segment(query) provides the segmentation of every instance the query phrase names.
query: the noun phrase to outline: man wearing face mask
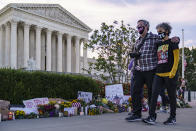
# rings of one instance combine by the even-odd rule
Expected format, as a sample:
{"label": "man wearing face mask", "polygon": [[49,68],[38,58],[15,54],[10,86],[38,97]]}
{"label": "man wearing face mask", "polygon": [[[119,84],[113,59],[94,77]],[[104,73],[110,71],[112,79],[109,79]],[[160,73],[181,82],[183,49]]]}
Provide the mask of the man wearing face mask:
{"label": "man wearing face mask", "polygon": [[[153,80],[157,65],[157,56],[156,43],[161,40],[159,36],[152,33],[148,33],[149,29],[150,26],[148,21],[144,20],[138,20],[137,24],[137,28],[140,35],[136,42],[134,50],[130,55],[131,57],[135,59],[134,64],[134,70],[133,72],[134,76],[133,80],[132,99],[133,110],[130,116],[125,119],[130,122],[139,121],[141,120],[142,103],[142,99],[141,94],[142,93],[144,84],[146,84],[148,89],[148,104],[149,106],[151,102],[152,86]],[[179,42],[179,38],[178,37],[174,37],[173,36],[172,41],[177,43]]]}

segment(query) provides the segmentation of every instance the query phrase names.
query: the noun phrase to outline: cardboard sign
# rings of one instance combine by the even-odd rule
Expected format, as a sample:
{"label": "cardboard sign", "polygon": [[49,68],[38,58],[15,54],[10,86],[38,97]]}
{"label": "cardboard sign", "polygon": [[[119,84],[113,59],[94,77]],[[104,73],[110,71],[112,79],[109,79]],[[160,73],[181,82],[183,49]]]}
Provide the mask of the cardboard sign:
{"label": "cardboard sign", "polygon": [[130,103],[128,101],[131,96],[130,95],[126,95],[123,97],[124,103],[128,103],[126,104]]}
{"label": "cardboard sign", "polygon": [[113,85],[108,85],[105,87],[105,91],[106,97],[116,97],[114,96],[123,97],[124,96],[122,84],[117,84]]}
{"label": "cardboard sign", "polygon": [[117,84],[113,85],[109,85],[105,87],[105,91],[106,99],[107,99],[117,104],[122,104],[122,103],[124,100],[124,96],[122,84]]}
{"label": "cardboard sign", "polygon": [[92,92],[86,92],[78,91],[78,99],[83,99],[86,103],[90,103],[88,102],[92,101]]}
{"label": "cardboard sign", "polygon": [[70,107],[68,108],[63,108],[65,109],[63,110],[68,112],[68,115],[78,115],[75,113],[75,109],[76,111],[77,107]]}
{"label": "cardboard sign", "polygon": [[24,100],[23,103],[24,104],[26,108],[32,108],[37,109],[37,106],[41,104],[42,105],[50,103],[49,102],[48,98],[34,98],[36,99]]}

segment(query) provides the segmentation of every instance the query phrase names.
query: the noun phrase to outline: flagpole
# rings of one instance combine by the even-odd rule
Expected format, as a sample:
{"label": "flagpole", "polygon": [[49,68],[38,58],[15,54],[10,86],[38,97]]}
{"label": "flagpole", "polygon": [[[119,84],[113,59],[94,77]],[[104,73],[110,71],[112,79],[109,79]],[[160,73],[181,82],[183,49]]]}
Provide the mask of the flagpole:
{"label": "flagpole", "polygon": [[182,29],[182,78],[184,81],[184,67],[185,69],[184,64],[184,29]]}

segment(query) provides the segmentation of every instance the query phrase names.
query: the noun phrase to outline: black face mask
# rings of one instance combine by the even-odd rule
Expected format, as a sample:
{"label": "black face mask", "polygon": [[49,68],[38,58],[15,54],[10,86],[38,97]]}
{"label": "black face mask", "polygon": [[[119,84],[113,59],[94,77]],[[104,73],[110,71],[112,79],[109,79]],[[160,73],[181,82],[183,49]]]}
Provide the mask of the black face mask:
{"label": "black face mask", "polygon": [[158,33],[158,35],[160,39],[164,39],[166,36],[166,32],[160,32],[162,33]]}
{"label": "black face mask", "polygon": [[140,35],[141,34],[144,32],[145,27],[143,26],[137,28]]}

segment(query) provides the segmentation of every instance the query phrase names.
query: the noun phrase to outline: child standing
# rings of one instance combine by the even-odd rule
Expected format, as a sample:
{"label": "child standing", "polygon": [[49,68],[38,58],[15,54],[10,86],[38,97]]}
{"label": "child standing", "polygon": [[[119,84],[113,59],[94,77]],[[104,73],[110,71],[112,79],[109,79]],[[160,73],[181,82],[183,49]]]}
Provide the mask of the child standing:
{"label": "child standing", "polygon": [[180,43],[173,43],[169,37],[172,27],[167,23],[162,23],[156,26],[156,27],[159,37],[163,40],[157,43],[157,51],[158,61],[157,65],[156,74],[153,81],[152,92],[152,97],[150,106],[149,117],[143,119],[143,122],[150,124],[155,124],[156,118],[156,112],[155,114],[156,108],[158,95],[159,95],[162,88],[166,87],[168,94],[170,106],[170,117],[163,123],[167,125],[170,124],[175,124],[176,122],[176,98],[177,78],[177,74],[176,74],[179,61],[179,49],[178,44]]}

